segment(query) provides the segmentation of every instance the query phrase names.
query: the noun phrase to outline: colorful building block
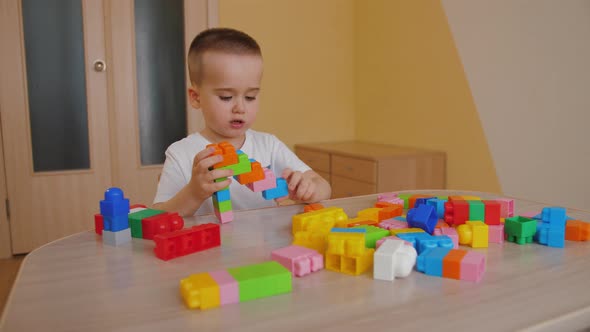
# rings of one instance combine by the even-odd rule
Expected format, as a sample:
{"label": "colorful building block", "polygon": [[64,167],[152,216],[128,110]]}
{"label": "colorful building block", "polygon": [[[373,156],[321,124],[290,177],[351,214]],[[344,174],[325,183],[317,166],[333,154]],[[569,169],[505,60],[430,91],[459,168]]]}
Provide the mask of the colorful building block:
{"label": "colorful building block", "polygon": [[485,255],[481,253],[473,251],[468,251],[461,262],[461,280],[476,282],[480,282],[483,278],[486,268],[486,262]]}
{"label": "colorful building block", "polygon": [[422,204],[417,207],[409,210],[406,217],[408,224],[409,228],[418,228],[422,229],[428,233],[432,234],[436,225],[438,220],[434,206]]}
{"label": "colorful building block", "polygon": [[366,219],[364,220],[380,221],[379,218],[379,212],[382,208],[366,208],[368,209],[359,210],[357,214],[357,218]]}
{"label": "colorful building block", "polygon": [[401,193],[397,195],[398,198],[403,200],[404,204],[404,209],[408,209],[409,207],[409,200],[412,195],[413,194],[405,193]]}
{"label": "colorful building block", "polygon": [[504,224],[500,224],[496,225],[488,225],[489,237],[489,243],[497,243],[501,244],[504,243]]}
{"label": "colorful building block", "polygon": [[218,202],[229,201],[231,200],[231,197],[229,188],[227,188],[216,192],[212,195],[213,199]]}
{"label": "colorful building block", "polygon": [[221,224],[226,223],[232,221],[234,218],[233,211],[219,212],[218,210],[214,209],[214,213]]}
{"label": "colorful building block", "polygon": [[[417,198],[414,205],[414,208],[416,208],[421,205],[427,205],[428,201],[435,199],[437,198],[435,197],[420,197],[422,198]],[[429,203],[428,205],[430,205]]]}
{"label": "colorful building block", "polygon": [[212,196],[212,200],[213,206],[216,211],[223,212],[232,211],[232,204],[231,200],[219,201],[217,200],[215,196]]}
{"label": "colorful building block", "polygon": [[485,219],[485,204],[480,200],[468,200],[469,208],[469,219],[467,220],[476,221],[482,221],[482,223]]}
{"label": "colorful building block", "polygon": [[500,225],[501,205],[499,202],[491,200],[485,200],[483,201],[482,201],[485,207],[485,209],[484,222],[488,225]]}
{"label": "colorful building block", "polygon": [[327,237],[329,232],[311,231],[298,231],[294,236],[293,245],[296,245],[315,250],[316,251],[321,254],[325,253],[327,246]]}
{"label": "colorful building block", "polygon": [[489,243],[489,231],[488,226],[482,221],[467,221],[466,224],[460,225],[456,228],[457,232],[459,236],[459,244],[465,245],[469,245],[473,248],[487,248]]}
{"label": "colorful building block", "polygon": [[375,226],[367,225],[361,225],[359,226],[354,226],[353,229],[363,229],[366,231],[365,238],[365,246],[368,248],[376,248],[376,242],[380,239],[386,237],[390,235],[390,231]]}
{"label": "colorful building block", "polygon": [[420,233],[402,233],[397,235],[399,238],[408,242],[416,249],[419,255],[423,253],[426,249],[440,247],[451,249],[454,247],[452,240],[448,237],[443,235],[439,236],[434,236],[424,232]]}
{"label": "colorful building block", "polygon": [[235,148],[231,143],[227,142],[221,142],[217,144],[210,144],[205,147],[210,148],[214,149],[213,155],[221,155],[223,159],[222,161],[214,165],[213,168],[221,168],[225,166],[233,165],[238,163],[238,157],[237,152]]}
{"label": "colorful building block", "polygon": [[115,232],[121,231],[121,230],[129,228],[129,224],[127,215],[125,212],[125,214],[114,216],[107,216],[103,215],[103,229],[108,231]]}
{"label": "colorful building block", "polygon": [[412,269],[416,262],[417,254],[415,249],[404,241],[398,240],[386,240],[375,252],[373,266],[374,264],[373,275],[374,279],[392,281],[397,277],[400,278],[406,277],[411,273]]}
{"label": "colorful building block", "polygon": [[452,226],[457,226],[465,223],[469,218],[469,202],[462,200],[450,200],[444,204],[445,208],[444,221],[448,224]]}
{"label": "colorful building block", "polygon": [[461,276],[461,264],[464,257],[468,252],[465,250],[460,250],[454,249],[449,251],[443,259],[442,273],[442,277],[456,279],[460,280]]}
{"label": "colorful building block", "polygon": [[220,305],[224,305],[228,304],[239,303],[239,287],[238,282],[234,279],[232,275],[225,270],[217,270],[219,271],[209,272],[209,275],[214,279],[217,284],[219,288]]}
{"label": "colorful building block", "polygon": [[537,226],[537,230],[534,236],[534,240],[539,243],[551,247],[564,248],[565,244],[565,228],[556,227],[552,227],[549,223],[542,222],[538,222]]}
{"label": "colorful building block", "polygon": [[112,246],[119,246],[123,244],[127,243],[131,241],[131,232],[129,228],[127,228],[122,230],[114,232],[104,229],[102,233],[102,239],[104,244]]}
{"label": "colorful building block", "polygon": [[308,204],[304,206],[304,212],[309,212],[323,209],[325,208],[322,204],[318,203],[314,203],[312,204]]}
{"label": "colorful building block", "polygon": [[252,183],[263,180],[265,176],[264,170],[259,162],[251,159],[250,161],[251,165],[251,171],[247,173],[236,175],[234,177],[240,184],[244,185]]}
{"label": "colorful building block", "polygon": [[264,178],[265,179],[254,182],[246,184],[246,185],[251,191],[256,192],[263,192],[264,190],[268,190],[276,187],[276,177],[273,172],[269,169],[264,168]]}
{"label": "colorful building block", "polygon": [[427,249],[417,257],[416,267],[418,271],[422,272],[428,275],[442,277],[443,267],[443,260],[448,253],[453,249],[450,248],[437,247],[433,248],[429,248]]}
{"label": "colorful building block", "polygon": [[142,223],[142,219],[161,214],[166,212],[162,210],[146,209],[141,209],[143,210],[136,211],[129,214],[128,217],[129,225],[131,229],[131,233],[132,237],[137,238],[143,238]]}
{"label": "colorful building block", "polygon": [[112,217],[124,215],[127,216],[128,212],[129,214],[130,206],[129,199],[125,198],[122,189],[115,187],[113,187],[106,190],[104,194],[104,200],[100,200],[100,214],[104,217]]}
{"label": "colorful building block", "polygon": [[380,245],[384,243],[387,240],[397,240],[402,241],[409,245],[413,247],[411,243],[407,241],[403,240],[396,236],[392,235],[379,239],[376,243],[376,251],[380,246]]}
{"label": "colorful building block", "polygon": [[292,218],[292,234],[294,235],[299,231],[318,231],[328,233],[335,225],[338,221],[348,220],[348,217],[342,208],[334,207],[328,207],[328,208],[307,212],[295,215]]}
{"label": "colorful building block", "polygon": [[186,306],[191,309],[208,309],[217,307],[221,305],[220,287],[213,277],[208,273],[201,273],[197,274],[194,274],[180,281],[180,292]]}
{"label": "colorful building block", "polygon": [[565,239],[571,241],[590,241],[590,223],[585,222],[578,220],[568,220],[566,223]]}
{"label": "colorful building block", "polygon": [[154,236],[155,246],[154,251],[157,257],[163,260],[167,260],[181,256],[208,249],[221,245],[220,234],[220,229],[218,224],[207,223],[195,226],[187,229],[183,229]]}
{"label": "colorful building block", "polygon": [[323,260],[323,256],[316,251],[312,249],[294,245],[282,248],[271,251],[271,259],[278,262],[290,271],[291,271],[294,276],[301,277],[316,271],[322,270],[324,265]]}
{"label": "colorful building block", "polygon": [[337,228],[338,227],[345,228],[350,228],[356,226],[367,225],[371,225],[375,226],[378,225],[379,221],[375,220],[366,219],[361,217],[356,217],[358,218],[354,218],[346,220],[342,220],[336,223]]}
{"label": "colorful building block", "polygon": [[514,215],[514,201],[513,199],[503,198],[499,198],[501,199],[496,199],[501,205],[501,215],[499,215],[503,218],[507,218],[515,216]]}
{"label": "colorful building block", "polygon": [[522,245],[533,242],[533,238],[536,232],[537,228],[537,221],[533,219],[519,216],[514,217],[506,218],[504,224],[506,237],[505,237],[507,241],[516,243]]}
{"label": "colorful building block", "polygon": [[455,228],[449,227],[445,228],[441,228],[441,234],[439,235],[444,235],[450,237],[453,243],[453,248],[456,249],[458,248],[459,241],[459,237]]}
{"label": "colorful building block", "polygon": [[405,233],[424,233],[426,232],[422,229],[418,228],[404,228],[400,229],[391,229],[389,230],[391,235],[397,235]]}
{"label": "colorful building block", "polygon": [[102,235],[102,232],[104,228],[103,216],[100,214],[95,214],[94,219],[95,229],[95,233],[99,235]]}
{"label": "colorful building block", "polygon": [[407,209],[411,209],[416,207],[415,204],[417,199],[422,198],[430,198],[434,197],[432,195],[424,194],[413,194],[415,195],[411,195],[408,199],[408,204]]}
{"label": "colorful building block", "polygon": [[227,165],[220,167],[217,165],[214,166],[214,168],[226,170],[225,169],[233,170],[233,177],[238,176],[242,174],[246,174],[252,172],[251,163],[247,155],[243,153],[244,152],[238,150],[237,154],[238,160],[238,162],[234,164]]}
{"label": "colorful building block", "polygon": [[374,249],[369,249],[365,247],[365,237],[363,233],[330,233],[328,236],[328,245],[325,256],[325,267],[326,269],[351,275],[358,275],[369,269],[373,263],[373,259]]}
{"label": "colorful building block", "polygon": [[272,261],[262,263],[233,268],[228,269],[229,274],[232,275],[239,285],[239,298],[241,302],[267,297],[280,294],[288,293],[292,291],[292,273],[278,262]]}
{"label": "colorful building block", "polygon": [[288,196],[289,194],[287,181],[283,178],[276,178],[276,184],[275,188],[264,190],[262,193],[262,197],[263,195],[264,199],[269,200],[276,199]]}
{"label": "colorful building block", "polygon": [[553,228],[557,227],[557,228],[565,230],[566,220],[566,209],[561,207],[545,207],[542,211],[542,221],[547,224]]}
{"label": "colorful building block", "polygon": [[393,219],[389,219],[381,221],[378,225],[380,227],[384,229],[390,230],[391,229],[400,229],[409,228],[407,222],[403,221],[396,220],[392,218]]}
{"label": "colorful building block", "polygon": [[144,239],[153,239],[157,235],[175,231],[180,230],[184,227],[184,219],[180,217],[178,213],[171,213],[165,212],[165,213],[154,215],[150,217],[143,218],[141,222],[142,226],[142,235]]}
{"label": "colorful building block", "polygon": [[444,218],[445,206],[444,204],[447,202],[447,199],[434,198],[427,201],[427,204],[432,206],[436,209],[437,218],[442,219]]}

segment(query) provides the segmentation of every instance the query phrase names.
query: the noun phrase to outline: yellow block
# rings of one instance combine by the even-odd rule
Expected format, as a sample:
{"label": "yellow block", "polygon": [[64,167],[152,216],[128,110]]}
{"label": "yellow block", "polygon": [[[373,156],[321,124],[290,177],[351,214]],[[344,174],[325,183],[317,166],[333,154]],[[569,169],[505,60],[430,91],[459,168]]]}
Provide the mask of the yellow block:
{"label": "yellow block", "polygon": [[481,198],[477,196],[464,195],[462,196],[464,200],[481,200]]}
{"label": "yellow block", "polygon": [[469,245],[473,248],[487,248],[489,243],[489,229],[488,225],[481,221],[467,221],[466,224],[459,225],[457,228],[457,232],[459,237],[459,243],[465,245]]}
{"label": "yellow block", "polygon": [[423,232],[425,231],[419,228],[405,228],[403,229],[391,229],[390,232],[391,235],[396,235],[402,233],[410,233]]}
{"label": "yellow block", "polygon": [[207,273],[202,273],[198,274],[194,274],[180,281],[180,293],[186,305],[191,309],[199,308],[204,309],[214,308],[220,306],[220,290],[218,285],[212,277]]}
{"label": "yellow block", "polygon": [[374,253],[374,249],[370,248],[365,251],[362,255],[352,257],[346,256],[330,253],[326,253],[325,258],[325,268],[329,270],[343,273],[351,275],[358,275],[366,271],[372,267],[373,263]]}
{"label": "yellow block", "polygon": [[328,233],[334,226],[337,222],[348,220],[348,217],[345,213],[342,208],[334,207],[330,207],[322,209],[308,212],[296,215],[292,217],[292,231],[293,235],[300,231],[311,231]]}
{"label": "yellow block", "polygon": [[328,234],[327,241],[328,245],[327,248],[326,253],[353,257],[363,255],[367,249],[365,246],[365,233],[341,233],[333,232]]}
{"label": "yellow block", "polygon": [[293,244],[316,250],[319,253],[323,255],[325,253],[327,245],[327,237],[329,233],[325,232],[298,231],[294,236]]}
{"label": "yellow block", "polygon": [[362,210],[357,213],[357,217],[375,221],[379,221],[379,212],[382,208],[369,208]]}
{"label": "yellow block", "polygon": [[346,219],[348,220],[343,220],[336,222],[336,223],[335,227],[344,228],[348,228],[350,224],[354,224],[359,222],[361,221],[370,220],[367,218],[355,217],[357,218]]}

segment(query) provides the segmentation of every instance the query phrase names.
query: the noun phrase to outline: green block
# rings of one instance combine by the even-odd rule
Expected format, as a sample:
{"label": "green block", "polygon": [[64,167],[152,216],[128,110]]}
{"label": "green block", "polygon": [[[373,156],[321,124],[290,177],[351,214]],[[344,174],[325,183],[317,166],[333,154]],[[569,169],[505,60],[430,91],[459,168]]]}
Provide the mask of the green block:
{"label": "green block", "polygon": [[470,200],[466,202],[470,203],[469,204],[469,220],[474,221],[484,221],[485,219],[485,204],[480,200]]}
{"label": "green block", "polygon": [[218,168],[220,169],[230,169],[234,171],[233,176],[236,176],[242,174],[248,173],[252,171],[251,167],[251,163],[247,155],[243,153],[238,155],[238,162],[239,163],[222,167]]}
{"label": "green block", "polygon": [[238,282],[240,303],[241,302],[292,292],[292,273],[280,264],[274,261],[234,268],[227,270],[234,278]]}
{"label": "green block", "polygon": [[220,212],[224,212],[231,211],[232,209],[232,207],[231,200],[230,200],[219,202],[215,196],[214,195],[212,196],[213,204],[214,208]]}
{"label": "green block", "polygon": [[537,221],[533,219],[519,216],[514,216],[516,217],[506,218],[504,226],[505,228],[505,233],[507,236],[507,241],[516,243],[520,245],[533,242],[533,237],[537,230]]}
{"label": "green block", "polygon": [[166,211],[150,209],[146,209],[141,211],[135,212],[128,215],[128,219],[131,231],[131,236],[135,238],[143,238],[142,233],[142,224],[141,220],[152,216],[164,213]]}
{"label": "green block", "polygon": [[408,209],[409,202],[409,198],[414,194],[401,193],[403,194],[398,194],[398,197],[404,201],[404,209]]}
{"label": "green block", "polygon": [[448,196],[435,196],[439,199],[448,201]]}
{"label": "green block", "polygon": [[366,229],[365,238],[365,246],[368,248],[376,248],[376,242],[382,238],[386,237],[390,235],[389,231],[381,228],[369,225],[362,225],[358,226],[351,227],[353,228]]}

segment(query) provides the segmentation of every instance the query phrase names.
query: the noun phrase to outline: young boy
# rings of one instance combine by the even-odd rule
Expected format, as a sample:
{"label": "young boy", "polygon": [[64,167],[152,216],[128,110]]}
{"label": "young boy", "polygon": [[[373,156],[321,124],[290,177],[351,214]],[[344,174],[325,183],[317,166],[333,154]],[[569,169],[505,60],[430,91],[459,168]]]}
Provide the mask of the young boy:
{"label": "young boy", "polygon": [[[166,151],[166,160],[163,168],[154,202],[154,208],[178,212],[184,216],[213,213],[211,195],[229,185],[233,210],[274,206],[276,202],[264,200],[261,193],[256,193],[232,180],[232,170],[208,169],[222,160],[222,156],[212,155],[213,150],[205,145],[227,141],[252,158],[260,162],[263,167],[270,167],[277,177],[282,176],[287,180],[290,198],[302,202],[315,202],[329,198],[331,193],[330,185],[302,161],[279,140],[273,135],[250,130],[258,113],[260,86],[263,69],[263,62],[260,48],[256,41],[245,33],[232,29],[216,28],[204,31],[195,37],[190,46],[188,57],[189,74],[191,82],[188,92],[191,106],[202,111],[205,123],[204,129],[172,144]],[[214,179],[228,177],[225,181],[215,183]]]}

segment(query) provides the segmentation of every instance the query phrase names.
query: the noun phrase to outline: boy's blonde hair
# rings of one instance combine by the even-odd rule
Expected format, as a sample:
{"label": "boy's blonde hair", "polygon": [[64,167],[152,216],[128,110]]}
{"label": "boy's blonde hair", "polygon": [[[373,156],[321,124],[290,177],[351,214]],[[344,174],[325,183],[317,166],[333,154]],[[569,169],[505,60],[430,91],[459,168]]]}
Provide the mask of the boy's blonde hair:
{"label": "boy's blonde hair", "polygon": [[192,84],[200,85],[202,78],[202,57],[205,52],[212,51],[241,55],[257,55],[261,56],[261,50],[256,40],[247,34],[238,30],[227,28],[213,28],[204,31],[198,34],[191,43],[188,54],[188,60],[189,76]]}

